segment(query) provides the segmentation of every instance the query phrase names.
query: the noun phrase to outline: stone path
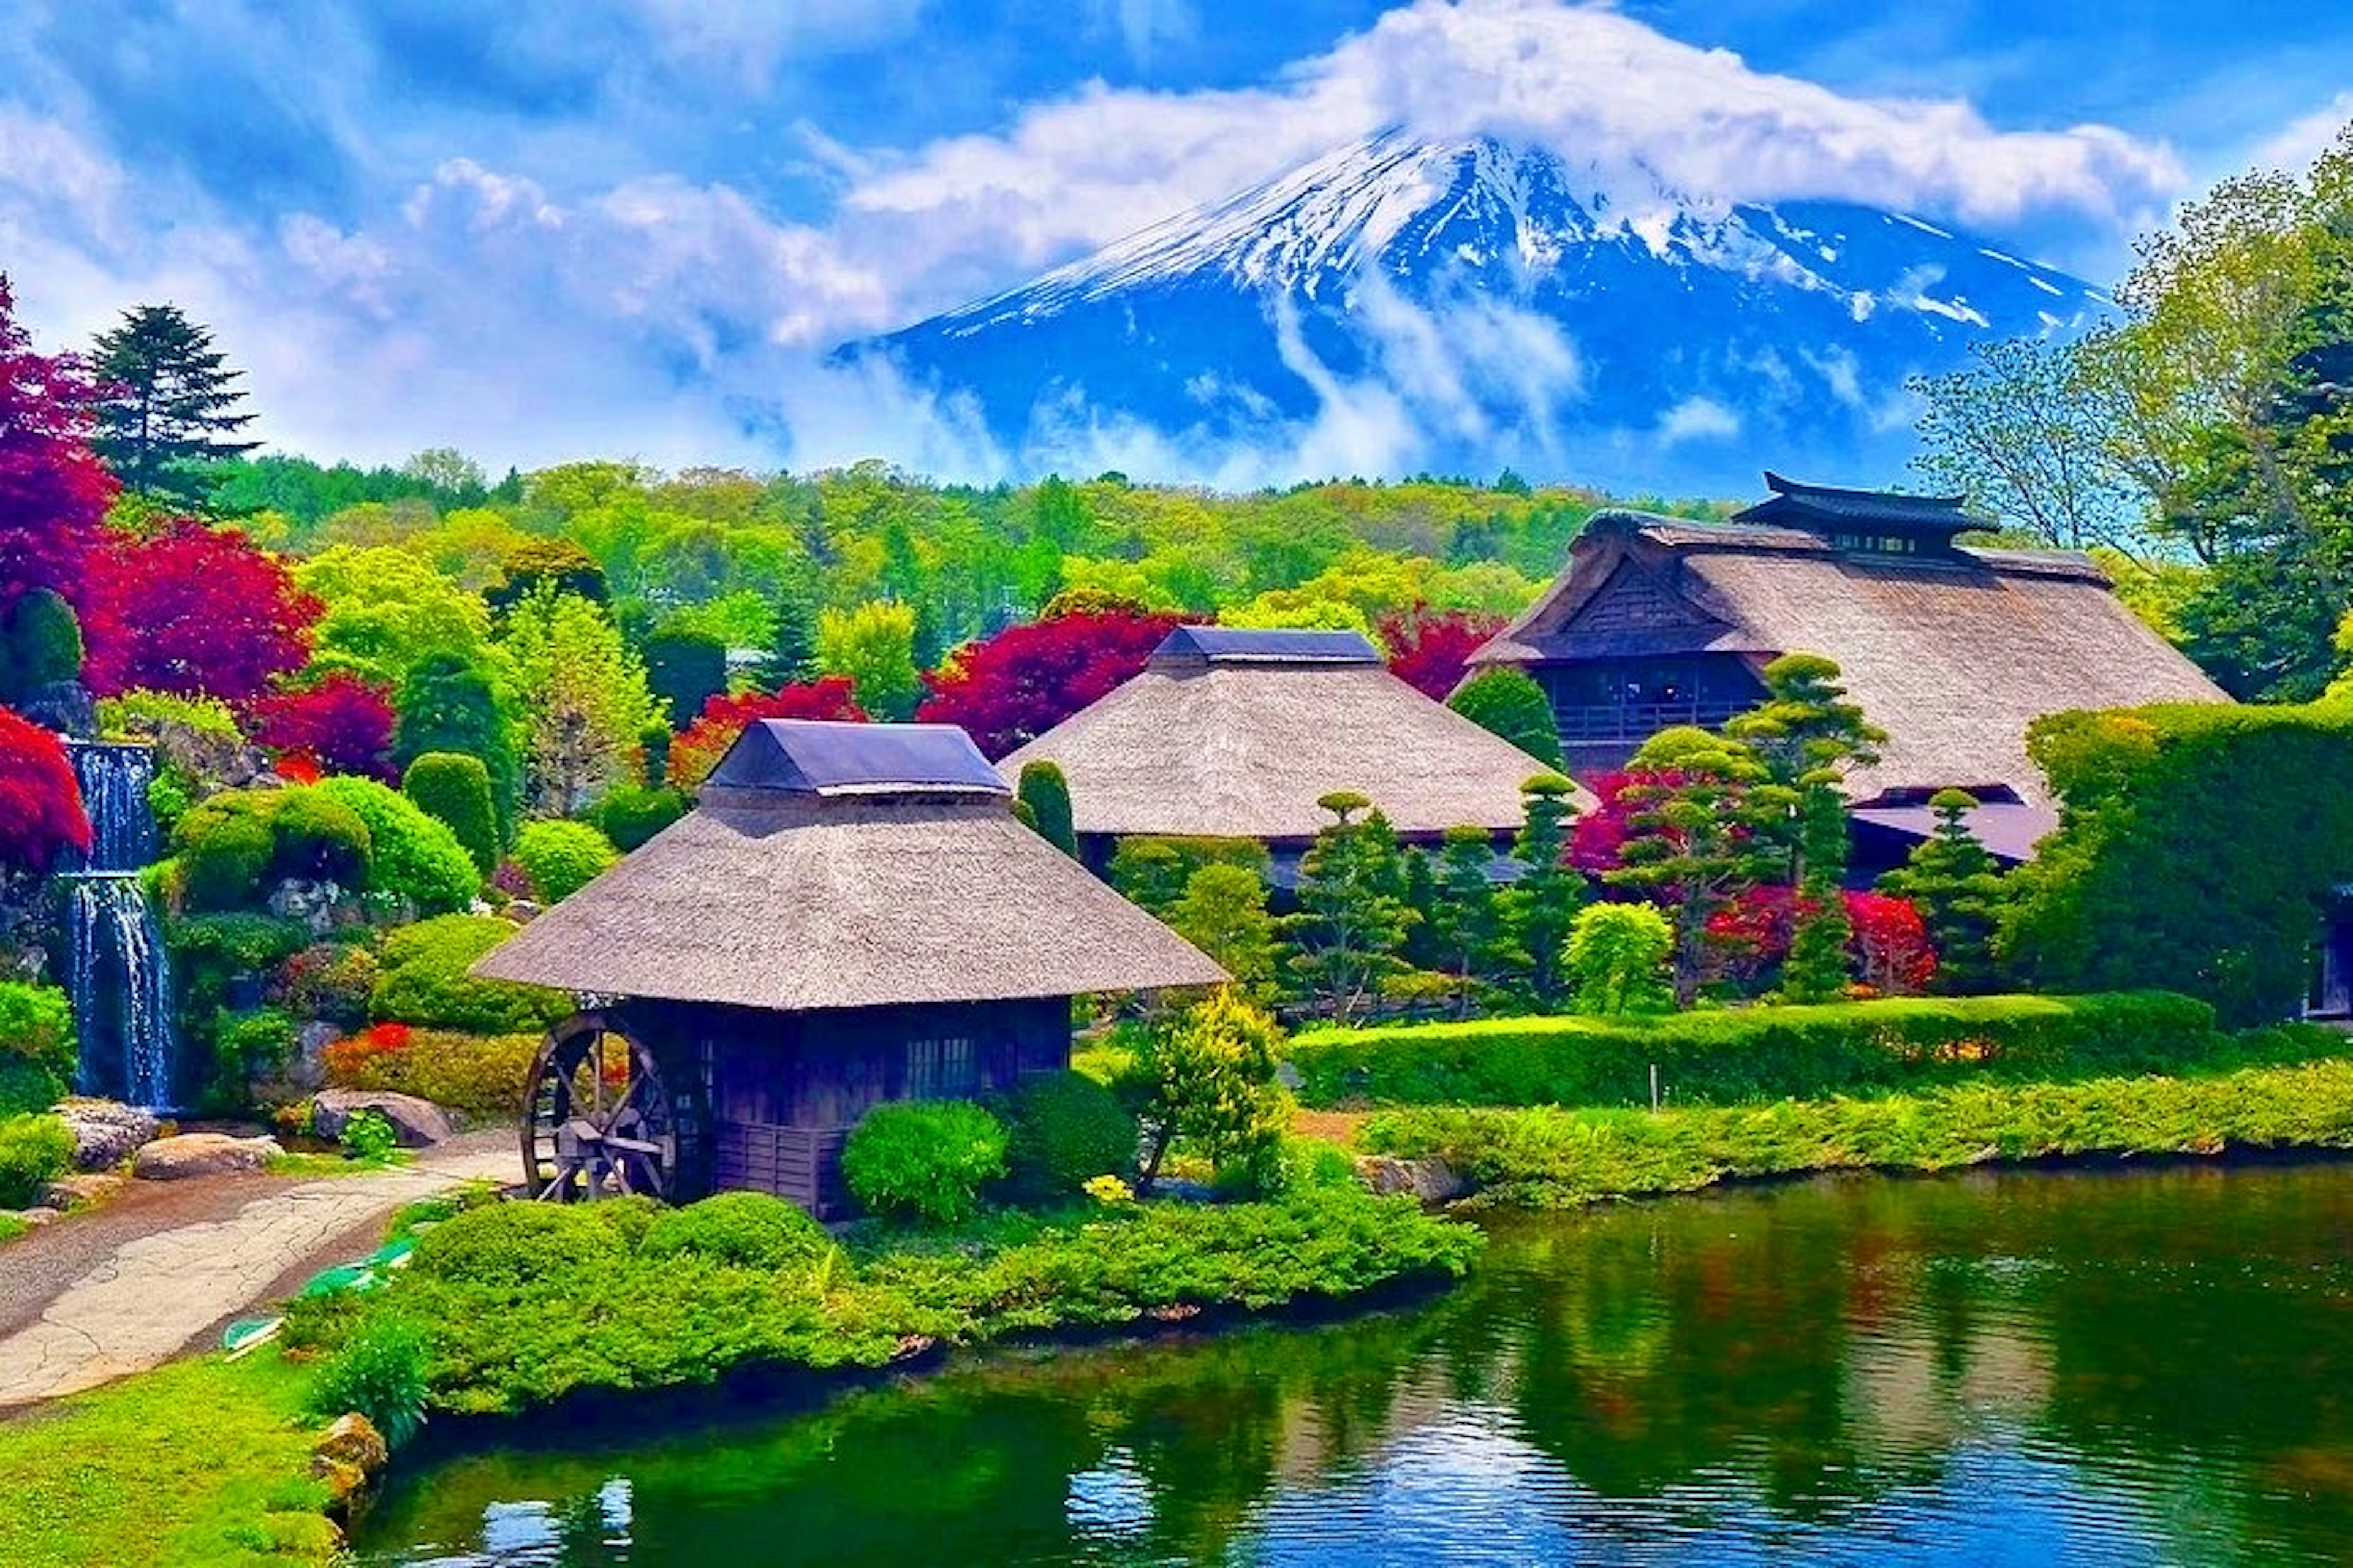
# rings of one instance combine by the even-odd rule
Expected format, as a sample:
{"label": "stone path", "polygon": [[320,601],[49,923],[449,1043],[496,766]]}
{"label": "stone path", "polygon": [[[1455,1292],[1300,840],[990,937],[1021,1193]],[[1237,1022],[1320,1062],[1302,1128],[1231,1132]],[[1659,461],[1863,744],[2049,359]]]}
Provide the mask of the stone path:
{"label": "stone path", "polygon": [[237,1177],[197,1179],[151,1195],[155,1184],[137,1183],[113,1205],[34,1233],[0,1252],[0,1409],[54,1398],[157,1365],[252,1307],[284,1294],[317,1269],[374,1249],[385,1220],[401,1206],[475,1178],[511,1180],[516,1162],[511,1133],[471,1136],[426,1152],[406,1167],[365,1174],[310,1179]]}

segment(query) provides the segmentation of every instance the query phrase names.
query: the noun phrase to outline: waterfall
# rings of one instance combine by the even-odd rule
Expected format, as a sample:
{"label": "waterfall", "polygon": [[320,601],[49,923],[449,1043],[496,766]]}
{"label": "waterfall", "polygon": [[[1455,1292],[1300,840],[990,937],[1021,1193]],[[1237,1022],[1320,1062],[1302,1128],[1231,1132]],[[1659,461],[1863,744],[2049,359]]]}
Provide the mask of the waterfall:
{"label": "waterfall", "polygon": [[79,1045],[79,1092],[112,1097],[152,1110],[173,1107],[173,994],[166,950],[137,871],[156,856],[156,830],[146,791],[156,773],[153,752],[147,746],[90,743],[67,742],[92,832],[91,848],[81,868],[62,873],[67,888],[66,926],[69,980]]}

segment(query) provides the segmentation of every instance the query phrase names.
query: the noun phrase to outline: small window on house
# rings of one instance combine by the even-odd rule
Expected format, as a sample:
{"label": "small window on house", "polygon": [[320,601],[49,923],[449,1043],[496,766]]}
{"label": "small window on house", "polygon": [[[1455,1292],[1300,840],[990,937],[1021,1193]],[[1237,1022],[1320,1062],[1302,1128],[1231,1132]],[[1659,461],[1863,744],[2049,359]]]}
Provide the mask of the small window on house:
{"label": "small window on house", "polygon": [[911,1041],[908,1047],[907,1098],[913,1099],[963,1098],[976,1093],[979,1086],[977,1056],[973,1039],[967,1036]]}

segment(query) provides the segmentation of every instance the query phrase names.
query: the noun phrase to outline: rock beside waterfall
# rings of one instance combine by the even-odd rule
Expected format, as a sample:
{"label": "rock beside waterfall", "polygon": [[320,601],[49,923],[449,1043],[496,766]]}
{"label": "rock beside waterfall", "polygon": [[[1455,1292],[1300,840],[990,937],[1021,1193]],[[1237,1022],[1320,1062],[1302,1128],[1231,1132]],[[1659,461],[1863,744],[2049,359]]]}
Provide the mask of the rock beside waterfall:
{"label": "rock beside waterfall", "polygon": [[390,1123],[404,1147],[426,1147],[448,1139],[454,1132],[447,1113],[431,1102],[417,1097],[392,1091],[356,1089],[325,1089],[312,1097],[312,1128],[320,1137],[339,1141],[353,1116],[364,1110],[374,1110]]}
{"label": "rock beside waterfall", "polygon": [[201,1132],[160,1139],[138,1150],[132,1174],[145,1180],[176,1180],[263,1170],[270,1159],[283,1152],[275,1139],[264,1136],[241,1138],[221,1133]]}
{"label": "rock beside waterfall", "polygon": [[148,1110],[104,1099],[73,1098],[58,1103],[54,1111],[76,1135],[75,1165],[81,1172],[111,1170],[159,1136],[162,1128],[158,1118]]}

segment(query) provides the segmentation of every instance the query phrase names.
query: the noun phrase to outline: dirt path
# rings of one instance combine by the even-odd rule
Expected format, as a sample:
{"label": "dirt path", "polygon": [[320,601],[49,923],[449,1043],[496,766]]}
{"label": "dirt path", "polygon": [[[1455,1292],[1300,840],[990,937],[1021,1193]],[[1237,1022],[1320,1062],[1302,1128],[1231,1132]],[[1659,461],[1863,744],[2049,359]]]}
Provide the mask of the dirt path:
{"label": "dirt path", "polygon": [[389,1215],[408,1203],[478,1177],[511,1179],[515,1159],[510,1135],[471,1135],[428,1151],[407,1167],[366,1174],[311,1179],[241,1175],[172,1184],[134,1183],[104,1209],[26,1236],[0,1253],[0,1408],[73,1393],[160,1363],[196,1341],[209,1341],[224,1322],[292,1289],[317,1269],[373,1249]]}

